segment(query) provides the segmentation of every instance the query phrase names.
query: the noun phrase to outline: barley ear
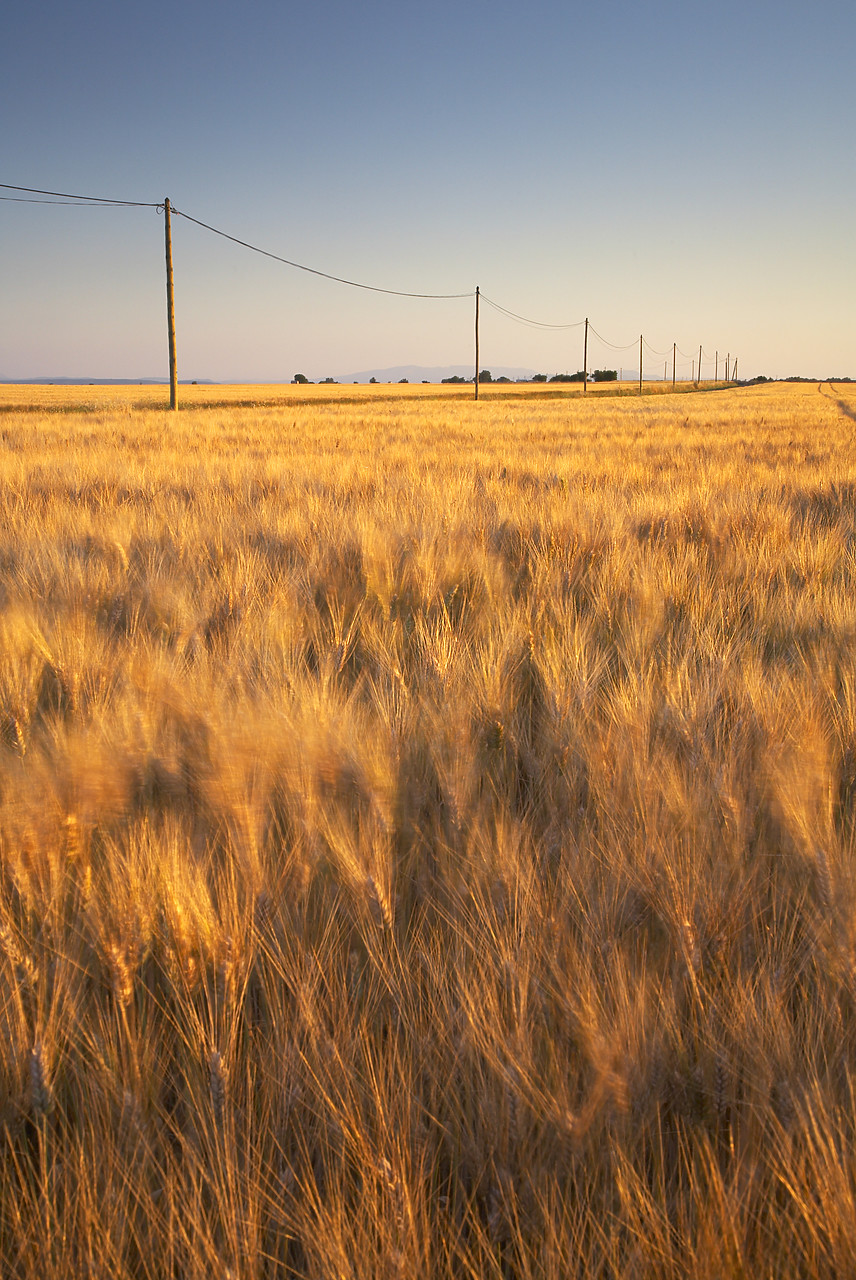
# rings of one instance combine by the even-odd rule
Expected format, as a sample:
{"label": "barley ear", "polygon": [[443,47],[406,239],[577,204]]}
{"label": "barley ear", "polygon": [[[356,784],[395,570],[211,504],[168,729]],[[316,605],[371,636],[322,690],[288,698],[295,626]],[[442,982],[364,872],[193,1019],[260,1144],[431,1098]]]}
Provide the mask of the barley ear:
{"label": "barley ear", "polygon": [[48,1117],[54,1110],[54,1095],[48,1075],[44,1058],[43,1048],[40,1041],[36,1041],[30,1054],[29,1067],[31,1094],[31,1101],[34,1113],[38,1117]]}

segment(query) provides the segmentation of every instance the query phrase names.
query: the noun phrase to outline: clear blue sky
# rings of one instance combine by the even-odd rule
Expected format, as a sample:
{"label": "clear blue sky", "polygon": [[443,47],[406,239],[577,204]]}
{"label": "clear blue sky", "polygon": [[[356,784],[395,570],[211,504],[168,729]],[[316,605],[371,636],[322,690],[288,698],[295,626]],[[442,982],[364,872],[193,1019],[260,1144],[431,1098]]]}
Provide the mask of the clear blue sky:
{"label": "clear blue sky", "polygon": [[[653,349],[738,353],[741,374],[856,375],[856,147],[856,6],[849,0],[806,3],[601,0],[597,3],[396,0],[225,3],[208,0],[33,2],[3,7],[0,182],[152,202],[168,195],[177,208],[271,251],[338,275],[396,289],[431,292],[481,291],[513,311],[552,323],[590,318],[600,334],[619,345],[645,337]],[[465,364],[472,359],[472,303],[408,301],[352,290],[267,261],[179,219],[173,225],[180,377],[225,380],[289,379],[299,369],[312,378],[398,364]],[[0,215],[0,375],[158,376],[167,373],[162,218],[151,209],[82,209],[1,202]],[[582,364],[582,330],[552,333],[515,325],[484,308],[481,363],[574,371]],[[592,340],[589,365],[632,366],[636,354],[614,352]],[[662,373],[663,359],[652,355],[645,372]]]}

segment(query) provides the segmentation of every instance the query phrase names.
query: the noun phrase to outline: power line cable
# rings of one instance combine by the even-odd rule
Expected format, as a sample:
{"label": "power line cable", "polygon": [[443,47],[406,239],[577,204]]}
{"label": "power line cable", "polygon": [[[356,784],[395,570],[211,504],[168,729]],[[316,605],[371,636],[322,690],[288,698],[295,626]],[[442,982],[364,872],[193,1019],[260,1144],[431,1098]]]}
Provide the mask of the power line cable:
{"label": "power line cable", "polygon": [[[241,246],[300,270],[353,287],[395,296],[431,299],[454,299],[472,297],[472,293],[448,294],[436,294],[418,293],[387,289],[342,278],[284,258],[230,235],[171,206],[171,212]],[[0,189],[26,192],[38,196],[59,197],[55,200],[32,200],[21,197],[8,197],[0,196],[0,200],[28,203],[72,204],[89,207],[111,207],[125,206],[154,208],[161,212],[164,207],[162,202],[134,202],[37,189],[0,183]]]}
{"label": "power line cable", "polygon": [[[285,258],[231,235],[171,206],[172,213],[244,248],[301,271],[348,286],[391,296],[436,300],[455,300],[473,297],[472,292],[437,294],[395,290],[367,284],[331,274]],[[66,204],[77,207],[135,207],[152,208],[161,213],[164,209],[164,203],[121,200],[0,183],[0,190],[23,192],[24,196],[0,196],[0,201],[33,204]],[[557,324],[540,321],[512,312],[481,293],[481,298],[497,312],[528,327],[557,331],[579,328],[586,322],[582,321]],[[589,331],[604,345],[617,352],[629,351],[637,346],[635,341],[623,346],[609,342],[588,322]],[[653,355],[667,357],[669,353],[654,348],[642,337],[644,347]],[[694,361],[696,357],[676,347],[686,361]],[[31,197],[50,197],[43,200]],[[702,352],[710,359],[710,353]]]}
{"label": "power line cable", "polygon": [[101,201],[97,202],[85,200],[76,201],[72,200],[39,199],[34,198],[0,196],[0,201],[9,202],[69,207],[104,208],[120,207],[124,202],[111,202]]}
{"label": "power line cable", "polygon": [[635,341],[624,346],[619,346],[610,342],[604,338],[599,333],[589,321],[589,332],[594,334],[605,346],[617,351],[623,351],[633,349],[639,344]]}
{"label": "power line cable", "polygon": [[126,201],[100,197],[29,188],[8,184],[0,183],[0,189],[19,191],[32,195],[60,197],[60,202],[72,201],[106,205],[155,208],[162,207],[155,202]]}
{"label": "power line cable", "polygon": [[531,327],[553,330],[566,330],[581,327],[586,321],[557,324],[543,322],[524,317],[505,308],[491,300],[483,292],[479,295],[483,301],[502,314],[518,322]]}
{"label": "power line cable", "polygon": [[340,277],[290,260],[242,240],[197,219],[186,213],[171,206],[171,213],[208,230],[212,233],[259,254],[294,268],[329,280],[365,290],[389,295],[414,298],[443,300],[469,298],[474,296],[472,292],[451,294],[434,294],[410,292],[383,288]]}

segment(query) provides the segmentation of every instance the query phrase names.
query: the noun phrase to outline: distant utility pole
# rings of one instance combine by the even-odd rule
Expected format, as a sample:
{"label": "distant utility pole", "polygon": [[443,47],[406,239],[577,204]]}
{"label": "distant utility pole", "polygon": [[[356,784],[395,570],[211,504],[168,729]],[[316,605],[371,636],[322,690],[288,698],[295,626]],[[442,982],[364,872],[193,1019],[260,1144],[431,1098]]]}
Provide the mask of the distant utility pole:
{"label": "distant utility pole", "polygon": [[695,359],[693,358],[692,362],[691,381],[695,386]]}
{"label": "distant utility pole", "polygon": [[673,343],[673,363],[672,386],[673,391],[675,390],[676,380],[676,343]]}
{"label": "distant utility pole", "polygon": [[715,355],[715,375],[714,382],[718,381],[718,350],[716,350]]}
{"label": "distant utility pole", "polygon": [[664,384],[667,380],[667,360],[664,360]]}
{"label": "distant utility pole", "polygon": [[737,378],[737,369],[738,359],[736,356],[733,363],[732,372],[732,380],[736,382]]}
{"label": "distant utility pole", "polygon": [[584,374],[583,385],[584,395],[587,389],[587,348],[588,328],[589,322],[587,316],[585,320],[584,339],[584,351],[583,372]]}
{"label": "distant utility pole", "polygon": [[164,199],[166,276],[168,341],[169,352],[170,386],[170,410],[177,410],[177,371],[174,302],[174,291],[171,234],[171,214],[169,198]]}
{"label": "distant utility pole", "polygon": [[698,382],[700,385],[702,374],[702,346],[700,345],[699,351],[698,374]]}
{"label": "distant utility pole", "polygon": [[480,291],[477,285],[475,292],[475,400],[478,401],[479,385],[479,311]]}
{"label": "distant utility pole", "polygon": [[726,384],[729,380],[729,371],[730,353],[728,353],[726,357],[725,366],[725,378]]}
{"label": "distant utility pole", "polygon": [[639,394],[642,395],[643,389],[643,337],[640,333],[639,360]]}

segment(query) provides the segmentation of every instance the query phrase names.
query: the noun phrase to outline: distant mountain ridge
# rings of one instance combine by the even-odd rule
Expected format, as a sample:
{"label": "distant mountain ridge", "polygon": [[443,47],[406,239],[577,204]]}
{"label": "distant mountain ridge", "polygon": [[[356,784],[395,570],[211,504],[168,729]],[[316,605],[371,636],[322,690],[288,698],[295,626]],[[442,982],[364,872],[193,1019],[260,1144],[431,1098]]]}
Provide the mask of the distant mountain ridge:
{"label": "distant mountain ridge", "polygon": [[[427,367],[412,365],[397,366],[383,369],[372,369],[337,376],[335,380],[340,383],[369,382],[373,376],[378,383],[400,382],[403,378],[413,382],[439,382],[444,378],[456,376],[472,379],[474,375],[474,365],[464,365]],[[490,371],[494,379],[501,377],[507,377],[513,380],[522,379],[530,379],[536,371],[520,367],[509,367],[491,366]]]}
{"label": "distant mountain ridge", "polygon": [[[401,381],[439,383],[445,378],[460,377],[472,381],[474,365],[456,365],[434,366],[403,365],[335,375],[334,381],[342,384],[355,383],[367,383],[373,378],[380,384],[397,383]],[[100,378],[88,376],[44,375],[35,377],[0,377],[0,385],[117,386],[169,386],[169,377],[146,377],[128,378],[124,377]],[[247,383],[244,379],[216,380],[179,378],[179,385],[215,386],[220,385],[273,385],[290,383],[293,379],[282,378],[254,379]],[[489,368],[494,380],[504,377],[513,380],[531,380],[537,370],[524,367],[494,366]],[[318,375],[311,382],[324,381]]]}

